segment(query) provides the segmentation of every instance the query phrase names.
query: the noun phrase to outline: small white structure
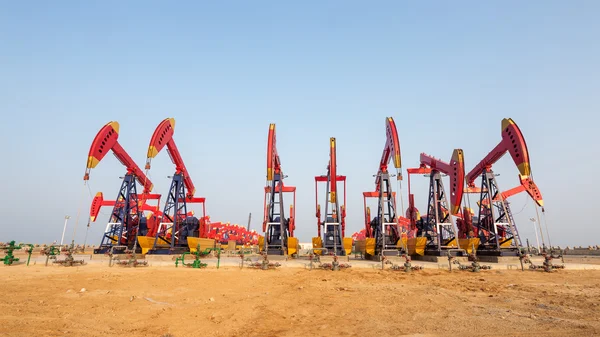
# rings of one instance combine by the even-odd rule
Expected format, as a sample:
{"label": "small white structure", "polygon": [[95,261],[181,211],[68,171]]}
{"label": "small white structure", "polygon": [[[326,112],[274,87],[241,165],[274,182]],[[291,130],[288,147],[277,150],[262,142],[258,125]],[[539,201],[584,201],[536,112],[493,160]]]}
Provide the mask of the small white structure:
{"label": "small white structure", "polygon": [[299,243],[299,255],[305,255],[309,254],[311,249],[313,248],[312,246],[312,242],[306,243],[301,243],[303,242]]}

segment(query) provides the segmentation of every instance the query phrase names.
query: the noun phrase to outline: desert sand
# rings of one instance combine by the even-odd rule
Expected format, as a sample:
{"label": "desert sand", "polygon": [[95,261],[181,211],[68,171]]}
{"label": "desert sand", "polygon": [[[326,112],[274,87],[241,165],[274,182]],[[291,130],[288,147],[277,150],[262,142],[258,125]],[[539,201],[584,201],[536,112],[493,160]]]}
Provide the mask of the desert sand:
{"label": "desert sand", "polygon": [[284,267],[268,270],[241,269],[233,266],[209,267],[205,269],[176,268],[172,265],[127,268],[97,263],[74,267],[48,266],[38,263],[30,266],[18,265],[0,268],[1,296],[0,336],[153,336],[160,337],[207,336],[463,336],[588,336],[600,334],[600,270],[560,270],[552,272],[491,269],[477,273],[436,269],[426,269],[410,273],[370,268],[351,268],[335,272]]}

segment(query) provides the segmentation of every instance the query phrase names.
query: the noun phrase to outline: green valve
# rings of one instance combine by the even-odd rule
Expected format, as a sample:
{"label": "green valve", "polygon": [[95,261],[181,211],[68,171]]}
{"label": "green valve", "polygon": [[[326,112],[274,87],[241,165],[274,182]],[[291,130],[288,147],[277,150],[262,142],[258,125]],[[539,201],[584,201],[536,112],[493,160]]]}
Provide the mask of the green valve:
{"label": "green valve", "polygon": [[45,266],[48,266],[48,263],[50,259],[55,260],[58,255],[60,255],[60,251],[56,246],[52,245],[43,249],[41,253],[47,256],[46,259]]}
{"label": "green valve", "polygon": [[65,253],[65,259],[63,260],[56,260],[56,259],[52,262],[63,266],[65,266],[84,265],[86,261],[82,260],[76,260],[72,257],[75,251],[74,241],[73,240],[71,244],[68,248]]}
{"label": "green valve", "polygon": [[[199,269],[207,267],[207,263],[201,263],[200,256],[206,255],[215,250],[215,248],[207,248],[202,251],[200,249],[200,245],[198,244],[195,252],[191,253],[192,252],[184,252],[181,256],[176,258],[175,262],[176,268],[180,263],[182,266]],[[192,263],[185,263],[185,255],[194,255],[194,259]],[[217,266],[218,269],[218,263]],[[220,253],[219,256],[220,258]]]}
{"label": "green valve", "polygon": [[[16,245],[14,240],[0,247],[0,249],[2,249],[6,251],[6,256],[1,260],[3,260],[3,264],[7,266],[13,265],[13,263],[21,261],[20,260],[20,258],[18,258],[13,255],[13,251],[17,249],[21,249],[23,245]],[[33,247],[34,246],[30,245],[31,247],[29,251],[28,249],[28,252],[32,251]]]}

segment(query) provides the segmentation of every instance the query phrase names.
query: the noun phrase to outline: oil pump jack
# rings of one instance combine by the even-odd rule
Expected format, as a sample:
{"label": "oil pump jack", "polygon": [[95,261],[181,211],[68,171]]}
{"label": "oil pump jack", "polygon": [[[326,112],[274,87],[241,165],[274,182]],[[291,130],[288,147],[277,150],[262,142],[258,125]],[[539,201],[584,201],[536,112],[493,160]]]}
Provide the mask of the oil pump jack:
{"label": "oil pump jack", "polygon": [[[145,194],[143,193],[138,195],[138,207],[142,212],[149,211],[149,215],[158,215],[162,214],[159,208],[161,194]],[[108,206],[113,207],[117,204],[117,200],[104,200],[102,192],[97,192],[92,201],[90,208],[89,216],[91,222],[95,222],[99,214],[102,207]],[[146,235],[148,228],[147,223],[145,224],[144,218],[142,218],[139,227],[138,236],[142,235]],[[152,199],[157,199],[157,205],[155,206],[149,205],[146,201]]]}
{"label": "oil pump jack", "polygon": [[[284,180],[287,176],[284,175],[281,168],[281,164],[276,145],[276,134],[275,124],[271,123],[269,127],[267,151],[267,176],[265,189],[263,229],[265,236],[259,239],[259,245],[267,255],[293,255],[297,253],[298,241],[294,236],[295,222],[295,212],[294,208],[296,200],[296,187],[284,185]],[[293,203],[290,207],[290,213],[289,218],[285,219],[284,193],[293,193]]]}
{"label": "oil pump jack", "polygon": [[[153,236],[157,229],[160,219],[162,219],[162,211],[160,211],[160,194],[145,194],[143,193],[138,195],[139,200],[138,207],[141,211],[148,211],[149,213],[141,219],[138,232],[138,240],[144,241],[144,237],[147,235]],[[97,192],[91,204],[89,216],[91,222],[95,222],[100,212],[100,208],[107,206],[114,207],[117,201],[113,200],[104,200],[102,192]],[[156,199],[158,204],[154,206],[148,204],[146,200]],[[194,212],[188,212],[188,217],[194,216]]]}
{"label": "oil pump jack", "polygon": [[[93,251],[97,254],[107,253],[113,246],[125,246],[129,249],[135,249],[139,225],[143,220],[143,215],[141,205],[145,204],[145,200],[153,198],[160,198],[160,195],[154,195],[150,194],[153,187],[152,183],[118,142],[119,130],[119,122],[111,121],[102,127],[95,137],[90,148],[84,177],[84,181],[89,180],[90,173],[108,153],[112,151],[116,158],[126,167],[127,171],[124,177],[112,211],[111,216],[104,233],[99,247]],[[143,186],[142,198],[137,192],[136,181]],[[92,202],[90,214],[97,206]]]}
{"label": "oil pump jack", "polygon": [[[414,238],[409,239],[409,247],[418,247],[424,245],[424,255],[445,256],[450,252],[454,255],[463,255],[455,249],[459,248],[457,241],[457,236],[450,215],[459,215],[464,189],[464,183],[465,171],[463,150],[455,149],[452,154],[451,161],[447,163],[424,153],[420,154],[420,167],[415,169],[407,169],[409,190],[409,206],[407,214],[411,224],[411,229],[416,229],[416,234]],[[418,212],[414,205],[414,196],[411,192],[410,178],[411,174],[428,174],[430,179],[427,214],[424,218],[418,219],[415,213]],[[442,174],[450,175],[450,205],[448,202],[442,178]],[[420,238],[426,238],[425,242]]]}
{"label": "oil pump jack", "polygon": [[[395,194],[392,190],[392,185],[391,176],[388,170],[388,164],[391,158],[397,171],[397,180],[402,180],[401,170],[400,144],[395,123],[392,117],[386,117],[386,141],[382,155],[379,164],[375,182],[376,190],[373,192],[363,192],[365,217],[365,258],[370,259],[380,259],[384,256],[399,255],[401,250],[405,245],[402,239],[402,229],[408,226],[408,219],[397,215],[396,207]],[[367,205],[367,198],[377,198],[377,215],[372,220],[370,214],[370,209]]]}
{"label": "oil pump jack", "polygon": [[[151,220],[162,214],[159,208],[161,194],[143,193],[138,195],[138,208],[142,213],[149,212],[147,215],[140,218],[138,230],[138,239],[148,233],[148,228],[153,226],[153,221]],[[90,222],[95,222],[102,207],[108,206],[113,207],[117,204],[117,200],[104,200],[104,194],[101,192],[97,192],[92,201],[90,208]],[[149,205],[147,201],[153,199],[157,200],[156,206]]]}
{"label": "oil pump jack", "polygon": [[[203,227],[206,219],[205,208],[205,198],[194,197],[196,189],[186,167],[173,138],[175,123],[175,118],[165,118],[157,127],[150,141],[147,155],[146,170],[150,169],[151,160],[166,146],[168,152],[172,162],[175,166],[175,171],[172,177],[171,185],[165,203],[161,221],[153,236],[147,236],[142,244],[146,245],[148,241],[152,241],[152,247],[147,253],[152,254],[178,254],[189,249],[187,241],[187,237],[196,237],[208,231]],[[203,212],[200,220],[188,215],[187,208],[189,203],[201,203]]]}
{"label": "oil pump jack", "polygon": [[[480,194],[478,215],[470,226],[468,218],[468,213],[463,216],[463,221],[468,220],[460,226],[466,229],[462,235],[466,234],[467,238],[476,237],[480,239],[480,245],[476,254],[486,256],[516,256],[522,245],[510,208],[503,198],[491,167],[508,152],[519,170],[519,178],[523,189],[531,196],[538,206],[543,207],[543,200],[540,192],[531,177],[531,169],[528,150],[523,134],[515,122],[509,118],[504,118],[501,124],[501,133],[502,139],[487,156],[480,161],[466,176],[466,180],[468,192]],[[474,181],[481,176],[481,188],[477,189]]]}
{"label": "oil pump jack", "polygon": [[[330,140],[330,157],[327,169],[327,175],[315,176],[315,195],[318,236],[312,238],[313,248],[325,248],[327,253],[339,256],[346,256],[352,249],[352,238],[345,238],[346,196],[346,176],[341,175],[337,175],[336,146],[336,140],[333,136]],[[321,216],[321,206],[319,203],[319,193],[318,188],[319,182],[326,182],[325,208],[324,219]],[[343,182],[343,190],[344,198],[343,203],[340,207],[337,183]],[[317,255],[322,252],[316,251]]]}

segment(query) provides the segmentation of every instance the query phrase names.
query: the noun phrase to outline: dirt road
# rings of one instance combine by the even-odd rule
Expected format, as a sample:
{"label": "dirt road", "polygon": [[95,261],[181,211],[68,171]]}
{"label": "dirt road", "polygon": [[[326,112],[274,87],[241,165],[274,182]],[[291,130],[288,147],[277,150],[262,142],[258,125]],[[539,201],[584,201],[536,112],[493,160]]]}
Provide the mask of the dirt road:
{"label": "dirt road", "polygon": [[408,275],[401,272],[352,269],[337,272],[283,268],[266,271],[234,268],[208,269],[203,270],[166,267],[125,268],[91,264],[80,267],[11,266],[1,268],[0,336],[157,336],[385,336],[446,336],[453,334],[476,336],[587,336],[600,334],[600,271],[575,271],[561,270],[553,274],[531,271],[493,270],[477,273],[437,270],[422,270]]}

